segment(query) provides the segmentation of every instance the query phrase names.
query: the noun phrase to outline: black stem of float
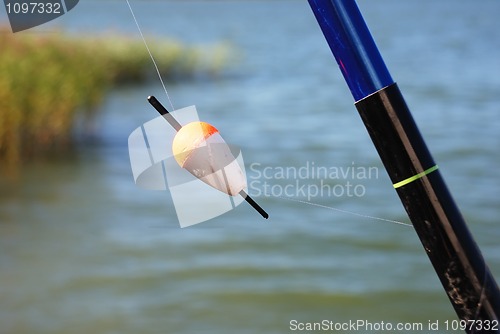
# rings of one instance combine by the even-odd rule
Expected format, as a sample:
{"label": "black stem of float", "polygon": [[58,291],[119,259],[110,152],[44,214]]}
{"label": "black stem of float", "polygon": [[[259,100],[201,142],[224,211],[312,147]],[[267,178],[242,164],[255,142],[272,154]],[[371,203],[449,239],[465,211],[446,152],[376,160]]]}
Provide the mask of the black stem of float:
{"label": "black stem of float", "polygon": [[[148,96],[148,102],[159,112],[176,131],[178,131],[183,127],[172,115],[154,96]],[[270,218],[269,217],[268,213],[257,203],[243,190],[238,194],[243,197],[248,204],[249,204],[266,219]]]}
{"label": "black stem of float", "polygon": [[160,113],[176,131],[180,130],[182,126],[169,112],[154,96],[149,96],[148,99],[149,103]]}
{"label": "black stem of float", "polygon": [[261,214],[263,218],[268,219],[269,217],[268,213],[257,203],[243,190],[241,190],[239,194],[245,199],[247,203],[251,205],[255,210]]}

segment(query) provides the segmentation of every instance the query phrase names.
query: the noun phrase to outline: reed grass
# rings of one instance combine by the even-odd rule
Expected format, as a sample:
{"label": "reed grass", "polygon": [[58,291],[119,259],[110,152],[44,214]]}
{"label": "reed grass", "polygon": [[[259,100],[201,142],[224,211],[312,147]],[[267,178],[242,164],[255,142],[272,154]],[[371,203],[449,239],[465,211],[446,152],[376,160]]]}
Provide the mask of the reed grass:
{"label": "reed grass", "polygon": [[[109,88],[122,83],[137,83],[154,77],[155,71],[148,54],[141,40],[132,39],[121,36],[109,36],[98,38],[77,38],[58,33],[42,35],[14,34],[5,29],[0,29],[0,164],[15,168],[24,161],[48,152],[65,150],[70,147],[75,119],[79,115],[89,115],[94,112]],[[204,73],[210,75],[218,73],[229,58],[229,47],[223,44],[205,47],[195,46],[187,46],[172,40],[157,40],[149,43],[163,77],[181,77]]]}

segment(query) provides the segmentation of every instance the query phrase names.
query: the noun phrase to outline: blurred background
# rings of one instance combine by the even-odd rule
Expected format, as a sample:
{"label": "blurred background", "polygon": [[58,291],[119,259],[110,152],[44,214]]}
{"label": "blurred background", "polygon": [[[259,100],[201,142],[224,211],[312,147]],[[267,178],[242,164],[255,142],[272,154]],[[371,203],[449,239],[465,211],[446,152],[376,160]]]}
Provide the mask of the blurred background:
{"label": "blurred background", "polygon": [[[82,1],[70,12],[48,24],[12,35],[4,10],[0,12],[0,137],[0,333],[287,333],[292,318],[302,322],[329,320],[340,322],[361,319],[376,322],[422,322],[457,319],[413,228],[317,207],[272,196],[255,196],[272,217],[265,222],[247,204],[197,227],[179,229],[169,192],[144,191],[134,186],[127,149],[128,134],[157,115],[145,98],[154,94],[169,106],[125,1]],[[352,102],[351,96],[306,1],[134,1],[130,2],[159,64],[175,109],[195,104],[202,119],[215,125],[228,142],[242,147],[249,179],[259,174],[248,167],[254,162],[263,167],[302,167],[308,163],[328,167],[366,166],[379,168],[378,178],[355,180],[367,190],[362,197],[335,196],[311,198],[311,202],[353,212],[409,223]],[[358,3],[394,79],[398,82],[426,141],[495,277],[500,280],[499,172],[500,154],[500,55],[499,2],[495,0],[468,1],[362,0]],[[275,179],[267,183],[281,185],[291,181]]]}

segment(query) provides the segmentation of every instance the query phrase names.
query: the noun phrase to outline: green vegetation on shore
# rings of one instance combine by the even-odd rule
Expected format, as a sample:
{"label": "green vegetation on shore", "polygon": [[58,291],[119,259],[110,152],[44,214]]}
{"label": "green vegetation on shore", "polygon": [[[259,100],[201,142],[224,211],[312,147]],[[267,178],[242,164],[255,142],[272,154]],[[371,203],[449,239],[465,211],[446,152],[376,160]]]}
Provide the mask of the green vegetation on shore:
{"label": "green vegetation on shore", "polygon": [[[61,33],[53,33],[40,35],[14,34],[5,29],[0,30],[0,165],[14,167],[31,157],[49,152],[63,150],[70,147],[75,117],[79,114],[88,115],[95,111],[107,90],[115,84],[139,82],[154,77],[154,68],[142,41],[121,36],[108,36],[97,38],[68,36]],[[162,76],[190,76],[197,73],[216,74],[225,64],[228,59],[228,47],[223,44],[203,47],[193,46],[186,46],[178,42],[169,40],[156,40],[150,44]]]}

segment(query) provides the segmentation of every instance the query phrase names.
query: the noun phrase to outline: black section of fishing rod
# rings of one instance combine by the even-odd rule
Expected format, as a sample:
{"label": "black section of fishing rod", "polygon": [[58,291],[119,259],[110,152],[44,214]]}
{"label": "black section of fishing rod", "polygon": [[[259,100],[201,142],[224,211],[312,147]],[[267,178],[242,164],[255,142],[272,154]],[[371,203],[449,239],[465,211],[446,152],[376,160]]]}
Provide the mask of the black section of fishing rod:
{"label": "black section of fishing rod", "polygon": [[242,189],[239,193],[239,195],[243,197],[246,201],[249,204],[258,212],[262,215],[263,218],[268,219],[269,217],[268,213],[257,203],[243,190]]}
{"label": "black section of fishing rod", "polygon": [[176,131],[179,131],[182,127],[182,126],[169,112],[154,96],[148,96],[148,101],[168,122]]}
{"label": "black section of fishing rod", "polygon": [[[148,100],[151,105],[160,113],[177,132],[183,127],[170,113],[154,96],[148,96]],[[243,190],[239,191],[239,195],[243,197],[247,203],[251,205],[258,213],[262,215],[263,218],[268,219],[269,217],[268,213],[257,203]]]}
{"label": "black section of fishing rod", "polygon": [[486,263],[448,189],[416,125],[397,85],[394,83],[358,101],[355,105],[362,119],[414,227],[435,270],[459,318],[468,321],[467,333],[480,333],[487,332],[479,326],[487,321],[498,321],[500,314],[500,291]]}

